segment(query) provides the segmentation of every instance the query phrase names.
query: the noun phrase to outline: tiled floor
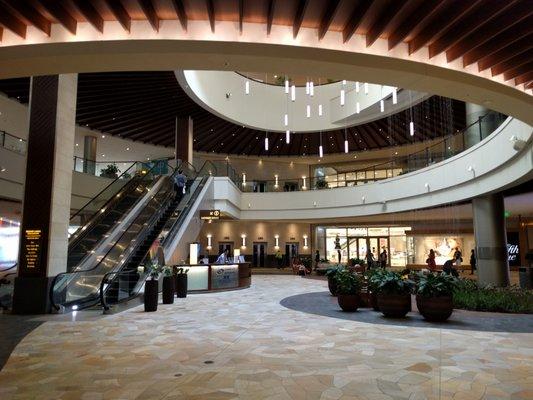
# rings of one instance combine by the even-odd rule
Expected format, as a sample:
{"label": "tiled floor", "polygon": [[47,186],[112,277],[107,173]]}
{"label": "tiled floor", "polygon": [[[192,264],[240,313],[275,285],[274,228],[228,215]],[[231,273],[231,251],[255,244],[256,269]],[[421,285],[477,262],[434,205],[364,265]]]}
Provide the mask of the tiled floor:
{"label": "tiled floor", "polygon": [[[496,399],[533,399],[533,337],[531,316],[522,316],[518,323],[526,327],[517,332],[459,329],[444,325],[375,323],[380,315],[374,315],[375,321],[340,318],[333,299],[327,294],[326,282],[290,276],[254,276],[253,288],[240,291],[194,295],[170,305],[161,305],[157,313],[144,313],[140,307],[116,314],[74,322],[52,319],[39,326],[21,341],[0,373],[0,399],[249,399]],[[476,313],[462,312],[455,319],[477,319]],[[316,313],[316,308],[327,309]]]}

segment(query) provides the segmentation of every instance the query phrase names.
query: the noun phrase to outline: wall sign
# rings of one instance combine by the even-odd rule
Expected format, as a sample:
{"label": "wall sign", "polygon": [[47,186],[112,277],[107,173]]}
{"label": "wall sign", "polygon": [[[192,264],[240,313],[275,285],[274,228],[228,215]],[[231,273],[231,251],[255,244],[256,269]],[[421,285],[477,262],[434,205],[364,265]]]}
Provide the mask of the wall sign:
{"label": "wall sign", "polygon": [[220,219],[220,210],[200,210],[200,219],[203,220],[216,220]]}
{"label": "wall sign", "polygon": [[258,237],[258,240],[264,240],[264,238],[262,237]]}
{"label": "wall sign", "polygon": [[32,270],[40,266],[42,250],[42,231],[39,229],[26,229],[24,233],[24,246],[23,244],[25,268]]}
{"label": "wall sign", "polygon": [[520,256],[519,241],[519,236],[517,232],[507,233],[507,241],[508,261],[510,266],[520,266],[521,260]]}
{"label": "wall sign", "polygon": [[211,265],[211,289],[222,289],[238,287],[239,283],[238,265]]}

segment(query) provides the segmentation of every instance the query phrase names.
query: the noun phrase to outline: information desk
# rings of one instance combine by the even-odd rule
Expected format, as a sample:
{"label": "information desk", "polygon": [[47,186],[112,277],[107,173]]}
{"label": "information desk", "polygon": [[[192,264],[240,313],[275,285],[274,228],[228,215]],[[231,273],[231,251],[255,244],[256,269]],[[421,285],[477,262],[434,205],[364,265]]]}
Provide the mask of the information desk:
{"label": "information desk", "polygon": [[212,291],[237,289],[249,287],[251,283],[251,270],[250,263],[210,264],[177,265],[188,270],[188,292],[203,291]]}

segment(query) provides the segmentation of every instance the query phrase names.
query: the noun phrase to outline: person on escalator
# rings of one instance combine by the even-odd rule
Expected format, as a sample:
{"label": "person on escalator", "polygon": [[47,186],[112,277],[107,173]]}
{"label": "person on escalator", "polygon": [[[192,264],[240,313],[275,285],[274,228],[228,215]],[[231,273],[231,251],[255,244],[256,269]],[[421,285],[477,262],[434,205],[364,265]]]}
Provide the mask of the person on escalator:
{"label": "person on escalator", "polygon": [[186,188],[187,177],[184,175],[182,170],[178,170],[178,173],[175,175],[174,180],[174,188],[176,192],[176,200],[180,201],[185,192]]}

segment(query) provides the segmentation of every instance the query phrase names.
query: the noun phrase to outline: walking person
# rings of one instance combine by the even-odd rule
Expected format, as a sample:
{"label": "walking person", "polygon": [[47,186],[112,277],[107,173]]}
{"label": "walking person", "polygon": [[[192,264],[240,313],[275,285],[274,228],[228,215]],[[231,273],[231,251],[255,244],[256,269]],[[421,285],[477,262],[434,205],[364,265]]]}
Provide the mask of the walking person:
{"label": "walking person", "polygon": [[183,196],[185,192],[186,188],[187,177],[184,175],[182,170],[180,169],[174,178],[174,187],[176,194],[176,195],[175,199],[179,201]]}
{"label": "walking person", "polygon": [[366,257],[366,261],[367,263],[368,269],[372,269],[374,266],[374,256],[372,252],[371,251],[367,251]]}
{"label": "walking person", "polygon": [[461,266],[462,260],[463,262],[462,255],[462,254],[459,248],[460,247],[456,247],[453,258],[455,258],[454,259],[456,266]]}
{"label": "walking person", "polygon": [[388,260],[388,256],[387,251],[385,247],[383,247],[379,257],[380,264],[381,268],[386,268],[387,266]]}
{"label": "walking person", "polygon": [[428,257],[426,261],[429,270],[433,272],[437,269],[436,268],[435,253],[433,249],[430,249]]}
{"label": "walking person", "polygon": [[315,269],[319,267],[318,266],[320,261],[320,255],[319,250],[316,250],[315,255]]}
{"label": "walking person", "polygon": [[474,248],[471,250],[470,261],[471,271],[470,275],[473,275],[475,270],[476,270],[476,265],[477,261]]}

